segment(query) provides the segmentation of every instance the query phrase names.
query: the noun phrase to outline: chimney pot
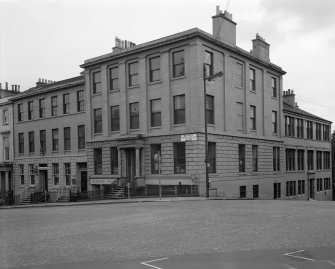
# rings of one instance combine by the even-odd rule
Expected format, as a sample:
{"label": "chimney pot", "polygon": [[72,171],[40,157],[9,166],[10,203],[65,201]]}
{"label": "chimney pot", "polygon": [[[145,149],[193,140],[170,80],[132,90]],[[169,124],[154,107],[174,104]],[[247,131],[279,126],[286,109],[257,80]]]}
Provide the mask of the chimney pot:
{"label": "chimney pot", "polygon": [[18,92],[20,92],[20,85],[18,85]]}
{"label": "chimney pot", "polygon": [[6,90],[8,90],[8,82],[6,82]]}

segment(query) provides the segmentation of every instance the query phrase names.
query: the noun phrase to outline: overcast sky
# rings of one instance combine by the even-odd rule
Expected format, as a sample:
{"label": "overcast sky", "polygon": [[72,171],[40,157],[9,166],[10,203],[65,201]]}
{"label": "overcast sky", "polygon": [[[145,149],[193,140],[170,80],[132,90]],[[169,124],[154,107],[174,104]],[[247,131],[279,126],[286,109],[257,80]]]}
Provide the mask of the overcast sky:
{"label": "overcast sky", "polygon": [[[39,77],[56,81],[79,75],[81,70],[79,66],[86,59],[112,52],[115,35],[138,44],[196,27],[212,34],[212,18],[217,4],[223,11],[229,1],[199,0],[75,0],[0,0],[0,83],[21,84],[21,90],[25,90],[35,85]],[[299,107],[321,117],[335,122],[335,0],[231,0],[228,9],[237,25],[237,46],[248,51],[251,49],[251,41],[258,32],[270,45],[270,61],[282,67],[287,73],[284,77],[284,89],[294,89]]]}

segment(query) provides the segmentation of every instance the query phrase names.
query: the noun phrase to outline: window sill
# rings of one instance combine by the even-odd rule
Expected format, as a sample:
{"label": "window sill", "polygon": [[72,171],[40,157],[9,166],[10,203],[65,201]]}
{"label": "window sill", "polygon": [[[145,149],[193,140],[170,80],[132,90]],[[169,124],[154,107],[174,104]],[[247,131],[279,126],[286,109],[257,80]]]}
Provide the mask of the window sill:
{"label": "window sill", "polygon": [[151,126],[150,129],[153,130],[160,129],[163,127],[161,126]]}
{"label": "window sill", "polygon": [[174,124],[173,127],[181,127],[186,126],[186,123],[182,123],[178,124]]}
{"label": "window sill", "polygon": [[253,94],[257,94],[256,90],[249,90],[249,92]]}
{"label": "window sill", "polygon": [[127,89],[133,89],[138,88],[141,86],[138,84],[136,85],[130,86],[129,85]]}
{"label": "window sill", "polygon": [[171,78],[172,82],[174,80],[185,79],[186,78],[185,74],[184,76],[174,77]]}
{"label": "window sill", "polygon": [[116,92],[120,92],[120,89],[118,88],[116,89],[110,89],[109,92],[112,93]]}
{"label": "window sill", "polygon": [[136,128],[138,129],[129,129],[131,133],[132,132],[140,131],[140,128]]}
{"label": "window sill", "polygon": [[54,150],[53,149],[52,154],[58,154],[59,152],[59,150]]}
{"label": "window sill", "polygon": [[110,134],[119,134],[120,132],[120,130],[114,130],[116,131],[112,130],[114,131],[110,131]]}
{"label": "window sill", "polygon": [[148,83],[148,85],[153,85],[162,83],[162,81],[160,80],[156,80],[158,81],[153,81]]}
{"label": "window sill", "polygon": [[100,93],[93,93],[90,95],[94,96],[98,96],[102,95],[102,92],[98,92]]}
{"label": "window sill", "polygon": [[272,99],[277,100],[278,100],[278,97],[276,96],[271,96]]}

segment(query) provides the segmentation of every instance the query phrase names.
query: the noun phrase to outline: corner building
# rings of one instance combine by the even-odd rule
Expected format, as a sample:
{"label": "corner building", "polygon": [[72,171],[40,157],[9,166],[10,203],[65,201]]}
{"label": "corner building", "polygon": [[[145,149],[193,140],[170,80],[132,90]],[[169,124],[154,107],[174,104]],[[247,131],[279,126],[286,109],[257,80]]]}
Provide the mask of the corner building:
{"label": "corner building", "polygon": [[[174,188],[178,186],[199,186],[199,195],[205,195],[205,109],[207,114],[209,178],[211,190],[215,195],[231,198],[273,198],[274,183],[284,179],[284,147],[282,133],[282,76],[286,73],[280,67],[270,62],[269,54],[270,46],[258,33],[252,43],[252,51],[248,52],[236,46],[236,24],[229,13],[218,10],[213,19],[213,35],[196,28],[139,45],[123,46],[118,41],[112,53],[86,60],[80,67],[84,68],[88,119],[87,128],[87,165],[89,190],[107,189],[116,180],[122,185],[129,183],[139,187],[143,186],[146,192],[157,191],[158,185]],[[222,71],[224,76],[211,81],[205,80],[207,92],[205,97],[204,90],[204,68],[207,77]]]}
{"label": "corner building", "polygon": [[87,161],[85,136],[86,122],[84,84],[83,75],[65,80],[54,82],[43,80],[36,83],[36,87],[30,89],[12,98],[14,114],[14,150],[15,194],[20,196],[20,202],[33,193],[48,193],[51,201],[55,201],[63,196],[68,196],[69,191],[87,191]]}

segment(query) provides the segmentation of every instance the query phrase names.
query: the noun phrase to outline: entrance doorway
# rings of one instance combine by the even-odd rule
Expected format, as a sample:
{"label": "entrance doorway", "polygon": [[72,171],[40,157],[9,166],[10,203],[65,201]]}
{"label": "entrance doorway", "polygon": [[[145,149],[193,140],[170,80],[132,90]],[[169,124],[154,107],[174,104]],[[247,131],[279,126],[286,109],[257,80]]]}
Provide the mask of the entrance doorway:
{"label": "entrance doorway", "polygon": [[132,181],[134,178],[136,174],[136,152],[134,148],[128,148],[130,149],[126,149],[126,175],[128,178],[128,179]]}
{"label": "entrance doorway", "polygon": [[48,192],[48,171],[46,170],[40,170],[39,173],[39,181],[40,191],[43,192],[45,191]]}
{"label": "entrance doorway", "polygon": [[309,198],[311,199],[315,199],[314,190],[314,181],[316,180],[312,179],[309,179]]}
{"label": "entrance doorway", "polygon": [[87,171],[81,171],[81,192],[87,192]]}

